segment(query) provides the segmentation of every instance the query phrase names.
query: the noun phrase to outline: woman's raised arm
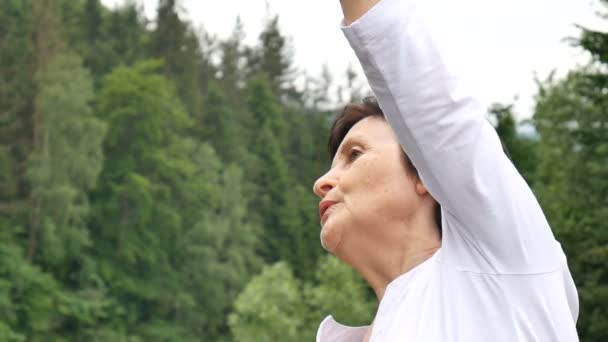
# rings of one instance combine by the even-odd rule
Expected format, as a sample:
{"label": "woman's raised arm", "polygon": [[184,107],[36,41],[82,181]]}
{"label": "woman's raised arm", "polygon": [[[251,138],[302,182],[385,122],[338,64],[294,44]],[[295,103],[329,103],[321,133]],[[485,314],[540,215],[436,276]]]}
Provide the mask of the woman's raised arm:
{"label": "woman's raised arm", "polygon": [[357,20],[378,3],[381,1],[379,0],[340,0],[341,5],[344,16],[344,24],[348,25]]}
{"label": "woman's raised arm", "polygon": [[486,118],[487,108],[470,85],[467,73],[459,64],[462,60],[453,53],[459,46],[454,42],[468,38],[454,35],[448,22],[458,25],[458,18],[445,22],[448,1],[386,0],[379,1],[341,0],[345,18],[343,31],[361,63],[371,87],[387,119],[419,173],[423,182],[442,207],[443,221],[442,253],[446,262],[455,264],[458,268],[471,271],[516,274],[543,272],[560,268],[560,256],[550,228],[534,195],[503,151],[497,134]]}

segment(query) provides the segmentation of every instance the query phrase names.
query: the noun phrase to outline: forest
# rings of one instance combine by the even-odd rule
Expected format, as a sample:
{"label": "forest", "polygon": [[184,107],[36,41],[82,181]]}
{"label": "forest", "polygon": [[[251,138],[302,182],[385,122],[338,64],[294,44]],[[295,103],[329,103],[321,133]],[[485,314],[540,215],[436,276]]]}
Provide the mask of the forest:
{"label": "forest", "polygon": [[[176,0],[160,0],[154,19],[148,19],[134,1],[110,10],[97,0],[0,0],[0,341],[236,341],[313,341],[318,324],[329,313],[346,324],[369,324],[377,308],[374,294],[354,271],[322,250],[319,240],[318,200],[312,192],[312,184],[329,166],[327,140],[331,121],[344,105],[365,95],[360,77],[345,65],[344,74],[349,83],[335,95],[327,90],[338,87],[328,72],[314,78],[294,67],[289,39],[280,28],[280,15],[269,15],[255,44],[246,44],[243,23],[235,17],[232,35],[222,40],[189,23]],[[523,122],[516,120],[512,104],[494,104],[488,112],[514,163],[537,195],[555,234],[566,252],[581,301],[578,330],[582,342],[608,342],[608,33],[581,28],[572,43],[592,57],[586,66],[572,69],[567,75],[539,80],[533,117]],[[608,20],[608,1],[602,0],[604,19]],[[534,134],[523,134],[522,126],[532,127]],[[296,78],[307,80],[296,87]]]}

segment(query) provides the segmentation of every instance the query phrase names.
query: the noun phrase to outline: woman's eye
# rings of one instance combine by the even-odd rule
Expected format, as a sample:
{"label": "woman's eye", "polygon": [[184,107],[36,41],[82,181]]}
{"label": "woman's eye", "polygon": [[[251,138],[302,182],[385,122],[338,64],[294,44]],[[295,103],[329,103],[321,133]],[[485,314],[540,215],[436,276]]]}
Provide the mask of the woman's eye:
{"label": "woman's eye", "polygon": [[362,153],[362,152],[356,149],[352,149],[350,153],[349,158],[350,161],[353,161],[359,157]]}

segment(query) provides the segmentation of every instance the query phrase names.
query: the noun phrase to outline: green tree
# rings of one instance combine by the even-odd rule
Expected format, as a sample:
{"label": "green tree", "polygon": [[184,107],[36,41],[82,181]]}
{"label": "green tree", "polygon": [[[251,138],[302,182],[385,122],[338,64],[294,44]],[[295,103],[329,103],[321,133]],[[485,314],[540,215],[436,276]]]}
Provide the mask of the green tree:
{"label": "green tree", "polygon": [[[252,274],[259,269],[260,261],[255,252],[259,231],[247,217],[247,202],[243,199],[242,184],[242,170],[233,165],[223,169],[212,170],[216,173],[218,198],[216,203],[207,205],[201,219],[186,233],[183,249],[183,267],[186,283],[194,294],[198,305],[198,311],[193,313],[190,317],[193,326],[201,329],[200,334],[210,340],[224,340],[229,333],[226,317],[232,309],[232,304],[249,280]],[[204,318],[201,323],[200,319],[201,313]]]}
{"label": "green tree", "polygon": [[[246,58],[247,50],[244,45],[245,33],[241,18],[237,17],[232,33],[227,39],[219,43],[219,52],[221,56],[221,60],[219,67],[220,76],[219,80],[222,87],[225,92],[232,93],[238,92],[242,93],[246,80]],[[235,100],[239,100],[237,97]]]}
{"label": "green tree", "polygon": [[[302,330],[306,313],[306,308],[302,298],[302,292],[301,285],[293,275],[289,266],[283,262],[271,266],[267,266],[260,275],[253,278],[234,303],[235,311],[229,318],[230,327],[235,340],[240,342],[251,341],[302,341]],[[310,334],[305,334],[310,338]]]}
{"label": "green tree", "polygon": [[100,35],[100,30],[102,26],[102,6],[99,0],[85,0],[84,10],[85,16],[83,16],[83,20],[84,32],[85,38],[89,44],[95,44],[98,39]]}
{"label": "green tree", "polygon": [[[595,60],[605,65],[608,64],[608,33],[584,28],[580,27],[582,28],[582,34],[580,38],[577,43],[583,48],[590,53],[591,53]],[[602,4],[606,7],[608,6],[608,1],[604,0],[600,0]],[[605,12],[602,16],[606,18],[607,14]]]}
{"label": "green tree", "polygon": [[174,87],[160,74],[161,64],[156,61],[146,61],[129,68],[120,66],[106,78],[98,102],[98,114],[107,120],[110,127],[105,145],[106,159],[99,186],[92,196],[97,210],[92,221],[100,272],[112,295],[122,303],[123,312],[112,319],[112,324],[125,335],[150,340],[167,340],[196,341],[202,339],[221,339],[228,331],[225,319],[231,304],[259,263],[255,250],[258,234],[248,215],[242,187],[242,170],[235,166],[225,166],[210,146],[187,134],[192,123],[176,96]]}
{"label": "green tree", "polygon": [[220,87],[215,82],[210,84],[205,97],[205,113],[204,117],[201,137],[210,142],[224,162],[242,160],[245,164],[248,158],[245,147],[247,143],[243,124],[236,113]]}
{"label": "green tree", "polygon": [[[550,203],[552,211],[548,216],[559,224],[558,234],[564,237],[565,248],[570,251],[570,264],[578,286],[581,303],[581,313],[578,326],[581,339],[587,341],[602,341],[608,339],[608,269],[604,262],[608,257],[608,212],[606,205],[608,166],[608,96],[606,92],[608,85],[608,74],[605,69],[608,64],[608,33],[583,29],[579,45],[593,55],[593,64],[585,69],[573,72],[563,80],[550,83],[541,89],[535,118],[544,126],[540,131],[543,138],[547,137],[544,153],[545,161],[540,164],[545,203]],[[553,173],[548,172],[551,167],[555,168]],[[603,4],[608,7],[608,3],[604,0]],[[564,153],[561,157],[556,153]]]}
{"label": "green tree", "polygon": [[[98,187],[93,196],[95,215],[91,223],[93,237],[100,275],[109,288],[112,295],[125,305],[123,313],[111,318],[115,328],[127,335],[133,335],[160,340],[168,331],[180,336],[180,326],[177,321],[173,326],[162,322],[173,316],[177,307],[187,304],[189,295],[173,296],[180,292],[179,275],[173,262],[176,251],[176,241],[182,232],[181,217],[174,203],[175,182],[179,180],[186,165],[182,155],[172,155],[169,149],[180,140],[180,133],[187,128],[189,121],[183,107],[176,98],[173,86],[158,73],[162,65],[156,61],[144,61],[130,67],[118,67],[106,79],[97,100],[99,117],[108,123],[109,129],[104,148],[106,159]],[[166,329],[155,330],[155,324]]]}
{"label": "green tree", "polygon": [[534,136],[521,135],[517,129],[528,122],[516,122],[513,112],[513,105],[494,104],[490,109],[490,113],[496,120],[495,128],[502,142],[504,151],[509,157],[530,186],[533,186],[536,173],[536,168],[538,160],[537,151],[538,139]]}
{"label": "green tree", "polygon": [[236,24],[230,37],[224,41],[219,42],[219,48],[218,53],[221,59],[217,68],[219,77],[208,82],[205,96],[201,138],[210,141],[224,161],[239,161],[241,166],[246,169],[252,167],[253,160],[246,148],[252,140],[252,134],[255,130],[252,116],[248,108],[247,97],[247,76],[244,68],[245,62],[244,30],[241,21],[237,18]]}
{"label": "green tree", "polygon": [[0,5],[0,59],[0,217],[11,217],[14,221],[22,220],[14,225],[23,225],[22,217],[27,209],[27,181],[24,176],[25,160],[31,151],[33,143],[31,137],[31,122],[34,105],[32,99],[35,95],[35,81],[31,71],[31,66],[35,64],[34,52],[36,46],[31,38],[35,28],[31,3],[26,1],[1,0]]}
{"label": "green tree", "polygon": [[593,55],[593,61],[589,66],[572,72],[562,79],[550,78],[540,87],[534,119],[541,137],[539,148],[538,184],[535,188],[551,224],[568,255],[570,268],[574,275],[581,302],[578,330],[582,341],[605,341],[608,337],[608,269],[604,262],[608,256],[608,212],[606,205],[608,170],[608,97],[605,90],[608,86],[607,64],[608,34],[584,29],[578,44]]}
{"label": "green tree", "polygon": [[[70,45],[84,58],[85,64],[91,71],[97,89],[101,84],[102,78],[118,65],[133,65],[135,61],[146,57],[145,43],[149,34],[146,29],[146,21],[141,9],[133,3],[127,3],[111,11],[102,6],[98,0],[88,0],[80,5],[72,5],[78,7],[70,11],[64,10],[63,18],[66,22],[71,23],[68,36]],[[75,21],[69,17],[75,17],[80,19]]]}
{"label": "green tree", "polygon": [[353,269],[329,255],[320,259],[314,281],[305,282],[296,278],[288,264],[280,262],[271,266],[266,266],[261,274],[253,278],[236,300],[233,313],[229,317],[230,327],[236,341],[313,341],[318,327],[324,316],[332,314],[339,320],[348,324],[362,325],[370,323],[375,311],[375,300],[371,297],[367,287]]}
{"label": "green tree", "polygon": [[[31,189],[32,213],[28,256],[34,259],[39,248],[42,254],[39,259],[41,263],[58,267],[67,262],[66,258],[79,258],[83,249],[90,243],[85,223],[87,218],[89,205],[86,194],[95,184],[103,164],[102,145],[106,129],[104,123],[94,117],[88,103],[93,96],[91,79],[78,57],[73,55],[57,55],[39,77],[39,93],[35,103],[40,117],[39,146],[30,156],[27,173]],[[42,249],[38,246],[42,240]]]}
{"label": "green tree", "polygon": [[570,267],[577,285],[581,302],[581,310],[578,327],[581,339],[587,341],[604,341],[608,337],[607,312],[608,302],[608,271],[604,261],[608,256],[608,212],[606,208],[606,194],[608,190],[608,135],[605,128],[608,124],[608,98],[604,92],[608,79],[606,75],[592,70],[573,71],[563,81],[548,80],[541,88],[534,118],[541,136],[539,149],[538,184],[535,188],[553,229],[568,255]]}
{"label": "green tree", "polygon": [[87,283],[94,275],[88,267],[91,262],[85,251],[90,246],[86,224],[88,213],[87,193],[94,185],[102,163],[101,144],[105,130],[103,123],[93,117],[89,102],[93,96],[90,75],[76,55],[66,52],[62,37],[63,29],[60,18],[61,1],[3,1],[0,13],[2,25],[1,51],[2,61],[0,124],[0,168],[4,171],[0,181],[0,227],[2,231],[0,278],[2,297],[2,340],[52,341],[78,335],[81,323],[94,320],[101,312],[103,297],[90,288]]}
{"label": "green tree", "polygon": [[145,47],[149,34],[146,28],[147,21],[141,8],[132,3],[127,2],[124,6],[117,8],[109,13],[108,17],[104,22],[106,35],[104,39],[108,40],[108,51],[112,53],[109,57],[111,68],[106,70],[106,73],[115,67],[121,64],[126,65],[132,65],[137,61],[143,59],[147,56]]}
{"label": "green tree", "polygon": [[312,313],[309,329],[316,329],[318,325],[326,315],[331,314],[340,322],[350,325],[365,325],[370,324],[376,311],[377,303],[376,297],[361,277],[350,267],[331,255],[324,255],[319,261],[316,268],[314,285],[308,284],[304,293]]}
{"label": "green tree", "polygon": [[165,75],[176,83],[177,93],[189,114],[196,119],[201,116],[203,98],[202,97],[201,73],[205,59],[202,55],[202,51],[199,42],[199,37],[194,31],[189,23],[181,19],[178,14],[178,0],[159,0],[157,11],[156,27],[151,33],[149,44],[149,50],[152,57],[164,59],[163,67]]}
{"label": "green tree", "polygon": [[259,37],[259,45],[248,52],[249,62],[249,67],[251,75],[262,74],[269,82],[270,88],[273,94],[282,100],[286,100],[285,96],[293,98],[296,97],[297,92],[291,84],[295,77],[295,73],[292,64],[292,51],[287,39],[280,30],[279,23],[279,17],[276,15],[268,18],[262,31]]}
{"label": "green tree", "polygon": [[261,251],[267,261],[275,262],[282,258],[290,258],[291,248],[295,242],[292,234],[299,224],[297,215],[290,200],[289,191],[294,185],[289,176],[287,164],[284,157],[284,145],[286,138],[285,121],[280,112],[281,107],[272,95],[267,80],[262,76],[251,80],[248,99],[249,109],[253,116],[256,127],[249,128],[253,134],[251,146],[251,150],[256,158],[253,170],[248,180],[254,190],[255,195],[251,197],[250,210],[255,214],[263,229]]}
{"label": "green tree", "polygon": [[[106,125],[95,117],[88,103],[93,98],[92,81],[87,70],[83,68],[81,58],[71,54],[58,54],[38,77],[39,94],[36,99],[38,132],[39,143],[28,159],[26,175],[30,185],[30,200],[31,204],[27,250],[28,259],[40,265],[64,286],[62,291],[49,298],[62,307],[57,313],[51,307],[46,314],[62,324],[72,326],[65,331],[66,335],[79,334],[78,328],[89,326],[102,312],[106,300],[92,287],[96,276],[87,251],[92,246],[87,225],[89,214],[89,203],[87,194],[95,185],[102,167],[103,159],[102,144],[106,130]],[[41,339],[47,334],[42,332],[29,338]]]}
{"label": "green tree", "polygon": [[17,233],[23,230],[13,226],[4,219],[0,219],[0,322],[0,339],[11,342],[32,341],[43,341],[43,335],[47,341],[56,340],[55,332],[61,321],[60,315],[56,315],[56,305],[60,287],[52,276],[44,273],[37,267],[33,265],[24,258],[25,252],[21,246]]}

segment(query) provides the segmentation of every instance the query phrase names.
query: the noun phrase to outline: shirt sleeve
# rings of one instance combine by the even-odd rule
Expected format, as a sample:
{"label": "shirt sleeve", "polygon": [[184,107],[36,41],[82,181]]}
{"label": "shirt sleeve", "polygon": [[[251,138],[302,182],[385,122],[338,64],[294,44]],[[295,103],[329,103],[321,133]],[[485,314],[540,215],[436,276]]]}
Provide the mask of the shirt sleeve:
{"label": "shirt sleeve", "polygon": [[433,7],[433,1],[401,0],[383,0],[351,25],[341,29],[357,55],[372,89],[389,123],[397,135],[402,146],[416,167],[425,186],[442,207],[443,222],[442,259],[465,270],[485,272],[519,274],[551,271],[559,268],[559,256],[555,251],[555,239],[534,194],[505,154],[495,130],[487,120],[487,108],[477,95],[461,65],[461,60],[454,52],[455,43],[464,37],[455,37],[438,13],[445,9]]}

